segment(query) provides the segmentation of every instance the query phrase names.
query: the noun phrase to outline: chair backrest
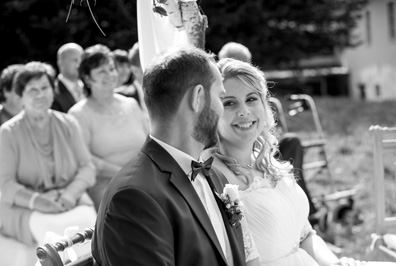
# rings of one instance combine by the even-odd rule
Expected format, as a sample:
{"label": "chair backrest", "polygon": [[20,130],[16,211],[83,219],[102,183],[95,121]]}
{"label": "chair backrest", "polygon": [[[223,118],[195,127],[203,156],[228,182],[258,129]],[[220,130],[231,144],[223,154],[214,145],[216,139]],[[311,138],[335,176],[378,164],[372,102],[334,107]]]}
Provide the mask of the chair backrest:
{"label": "chair backrest", "polygon": [[[289,95],[287,99],[289,103],[287,110],[288,116],[293,117],[299,115],[297,114],[309,112],[313,123],[313,127],[315,131],[316,139],[325,139],[324,133],[317,110],[316,105],[313,99],[310,95],[302,94],[293,94]],[[305,123],[303,127],[308,127]]]}
{"label": "chair backrest", "polygon": [[[88,228],[83,231],[78,233],[74,236],[70,238],[65,238],[59,242],[53,243],[48,243],[41,246],[36,249],[36,255],[42,266],[64,266],[62,261],[58,252],[64,251],[65,249],[77,244],[82,244],[92,239],[94,228]],[[92,266],[94,265],[92,256],[89,253],[89,255],[79,258],[74,262],[66,263],[69,266]]]}
{"label": "chair backrest", "polygon": [[283,109],[282,104],[279,99],[278,99],[274,97],[271,97],[268,99],[275,113],[276,121],[277,119],[278,126],[282,131],[282,133],[287,133],[288,131],[287,125],[286,123],[285,114]]}
{"label": "chair backrest", "polygon": [[315,102],[311,96],[306,94],[292,94],[287,97],[287,119],[290,123],[289,131],[293,127],[293,123],[297,126],[296,131],[301,131],[302,143],[306,155],[310,152],[310,156],[304,156],[304,160],[303,169],[305,173],[305,179],[308,181],[316,176],[324,170],[326,170],[327,176],[330,183],[331,192],[335,192],[335,187],[331,172],[328,165],[328,158],[326,152],[325,146],[327,142],[325,138],[324,133],[317,110]]}
{"label": "chair backrest", "polygon": [[[395,163],[396,155],[396,127],[382,127],[377,125],[369,128],[372,140],[373,158],[373,190],[374,202],[375,224],[375,234],[382,235],[386,233],[392,228],[396,228],[396,217],[386,217],[385,173],[385,158],[393,160],[393,164]],[[396,182],[394,179],[393,182]]]}

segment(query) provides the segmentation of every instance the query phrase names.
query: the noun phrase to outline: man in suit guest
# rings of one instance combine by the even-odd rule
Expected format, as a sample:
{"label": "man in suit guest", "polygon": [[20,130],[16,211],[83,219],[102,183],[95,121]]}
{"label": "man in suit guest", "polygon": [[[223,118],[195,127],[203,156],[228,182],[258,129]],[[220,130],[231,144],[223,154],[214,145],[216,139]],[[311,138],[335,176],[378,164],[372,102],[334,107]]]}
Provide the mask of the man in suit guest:
{"label": "man in suit guest", "polygon": [[55,95],[53,104],[52,109],[66,113],[75,103],[84,98],[83,89],[83,84],[79,77],[78,68],[80,64],[83,51],[82,47],[75,43],[67,43],[60,47],[57,53],[57,63],[59,70],[59,74],[55,82]]}
{"label": "man in suit guest", "polygon": [[151,132],[138,155],[134,158],[111,180],[99,208],[92,245],[92,254],[97,264],[102,266],[123,265],[184,265],[188,266],[245,265],[245,259],[241,227],[232,226],[227,216],[223,202],[214,194],[212,188],[221,193],[226,181],[225,177],[214,169],[199,172],[194,179],[192,166],[200,160],[200,154],[204,149],[217,143],[216,131],[218,120],[224,111],[220,98],[225,94],[221,76],[212,57],[199,48],[188,48],[171,48],[157,56],[145,72],[143,83],[145,98],[151,121]]}

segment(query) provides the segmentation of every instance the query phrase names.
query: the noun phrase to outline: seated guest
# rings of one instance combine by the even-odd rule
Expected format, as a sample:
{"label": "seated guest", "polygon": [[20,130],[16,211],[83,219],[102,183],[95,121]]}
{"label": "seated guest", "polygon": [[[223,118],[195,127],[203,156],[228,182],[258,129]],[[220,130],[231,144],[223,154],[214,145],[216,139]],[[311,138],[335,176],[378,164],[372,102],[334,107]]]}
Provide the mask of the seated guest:
{"label": "seated guest", "polygon": [[118,75],[113,58],[110,51],[102,45],[96,45],[86,49],[83,54],[79,70],[80,76],[84,83],[84,90],[87,98],[79,102],[70,109],[69,113],[76,117],[82,127],[83,137],[90,150],[97,169],[97,181],[94,187],[89,190],[89,194],[94,201],[96,208],[98,208],[104,192],[111,178],[131,159],[137,154],[144,142],[149,131],[149,123],[147,117],[144,113],[135,99],[133,99],[113,92],[117,82]]}
{"label": "seated guest", "polygon": [[21,64],[14,64],[16,65],[11,65],[6,68],[1,72],[0,81],[0,125],[1,125],[8,120],[20,112],[22,108],[20,97],[16,94],[13,85],[13,81],[15,74],[24,66]]}
{"label": "seated guest", "polygon": [[128,52],[124,50],[119,49],[115,49],[117,50],[112,51],[112,53],[117,71],[118,71],[117,88],[119,88],[124,85],[128,86],[129,85],[133,82],[133,75],[129,66],[128,56]]}
{"label": "seated guest", "polygon": [[55,81],[55,98],[52,107],[52,109],[62,112],[66,112],[77,102],[84,98],[83,89],[83,84],[79,77],[78,72],[78,68],[80,63],[83,50],[81,46],[75,43],[67,43],[60,47],[57,53],[57,63],[59,70],[59,74]]}
{"label": "seated guest", "polygon": [[50,231],[62,235],[65,228],[72,226],[78,226],[82,228],[90,227],[95,223],[96,215],[92,201],[87,195],[86,190],[95,183],[95,169],[89,152],[82,138],[80,126],[74,117],[50,109],[54,95],[53,78],[44,63],[34,62],[26,64],[17,74],[14,79],[15,91],[21,98],[24,110],[1,126],[0,133],[0,169],[1,213],[0,218],[2,234],[15,239],[28,245],[41,245],[46,232]]}
{"label": "seated guest", "polygon": [[245,46],[239,43],[233,42],[228,42],[221,48],[218,54],[219,59],[227,58],[231,58],[239,60],[245,62],[251,62],[252,55],[251,54],[250,50]]}
{"label": "seated guest", "polygon": [[[142,83],[143,73],[140,62],[139,49],[138,43],[135,43],[128,53],[120,50],[113,51],[113,55],[115,60],[117,70],[118,70],[120,84],[115,90],[116,92],[128,97],[132,97],[136,99],[140,105],[144,110],[147,110],[144,102],[143,95]],[[127,73],[131,74],[129,77]],[[128,67],[128,70],[125,68]]]}
{"label": "seated guest", "polygon": [[140,56],[139,44],[137,41],[129,51],[128,56],[129,62],[131,69],[132,72],[134,76],[135,81],[140,85],[142,86],[143,82],[143,70],[141,65]]}

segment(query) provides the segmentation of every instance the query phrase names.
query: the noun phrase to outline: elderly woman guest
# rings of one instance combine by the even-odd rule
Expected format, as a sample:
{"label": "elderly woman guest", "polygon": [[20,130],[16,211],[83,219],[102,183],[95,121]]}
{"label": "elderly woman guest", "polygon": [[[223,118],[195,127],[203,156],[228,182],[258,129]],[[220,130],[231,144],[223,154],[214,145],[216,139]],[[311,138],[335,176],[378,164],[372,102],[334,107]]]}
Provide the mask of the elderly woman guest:
{"label": "elderly woman guest", "polygon": [[92,202],[86,194],[86,189],[93,185],[95,181],[95,169],[88,150],[83,140],[78,122],[72,116],[50,110],[54,96],[53,87],[53,78],[48,72],[48,68],[44,63],[34,62],[26,64],[15,77],[15,91],[21,98],[24,110],[1,126],[0,133],[0,151],[1,233],[30,245],[40,244],[47,230],[63,235],[64,228],[77,225],[81,228],[93,226],[96,216]]}
{"label": "elderly woman guest", "polygon": [[149,131],[149,123],[147,117],[135,99],[124,96],[114,92],[117,82],[118,75],[113,58],[109,49],[102,45],[96,45],[86,49],[83,54],[81,63],[79,69],[80,76],[84,84],[86,99],[79,102],[68,111],[77,118],[82,128],[84,139],[90,150],[97,169],[97,181],[94,187],[89,190],[89,194],[94,201],[96,208],[98,208],[104,192],[111,178],[133,157],[137,154],[144,142]]}

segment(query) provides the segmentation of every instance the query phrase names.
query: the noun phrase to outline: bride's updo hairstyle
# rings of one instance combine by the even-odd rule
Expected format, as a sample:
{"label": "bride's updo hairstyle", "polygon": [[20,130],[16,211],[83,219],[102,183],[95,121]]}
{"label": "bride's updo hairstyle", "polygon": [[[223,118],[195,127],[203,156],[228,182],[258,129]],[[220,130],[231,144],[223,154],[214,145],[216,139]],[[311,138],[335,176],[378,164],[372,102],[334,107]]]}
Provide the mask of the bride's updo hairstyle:
{"label": "bride's updo hairstyle", "polygon": [[[259,94],[265,111],[264,128],[261,134],[256,140],[252,148],[252,153],[255,159],[254,168],[265,173],[271,180],[276,182],[278,179],[287,175],[291,175],[292,167],[289,162],[279,162],[274,156],[278,151],[278,141],[274,134],[276,125],[273,111],[268,100],[270,95],[264,73],[256,67],[249,63],[229,58],[225,58],[220,60],[217,64],[223,78],[223,82],[229,79],[234,78],[239,80],[251,88]],[[243,166],[237,163],[235,159],[228,156],[225,153],[221,143],[222,136],[219,133],[219,138],[220,140],[218,148],[213,151],[237,176],[246,177],[246,184],[254,176],[249,166]]]}

